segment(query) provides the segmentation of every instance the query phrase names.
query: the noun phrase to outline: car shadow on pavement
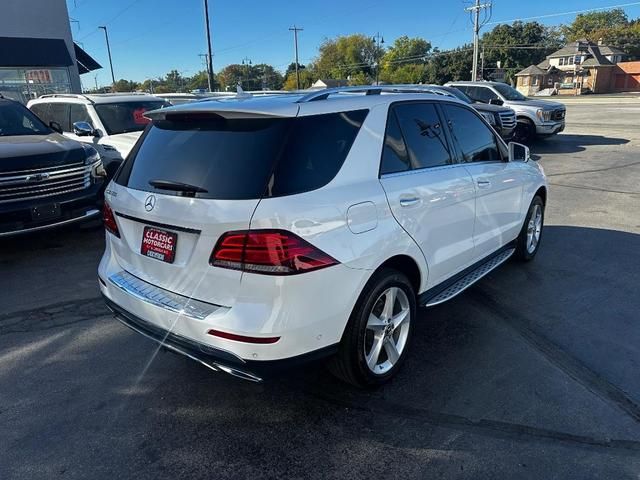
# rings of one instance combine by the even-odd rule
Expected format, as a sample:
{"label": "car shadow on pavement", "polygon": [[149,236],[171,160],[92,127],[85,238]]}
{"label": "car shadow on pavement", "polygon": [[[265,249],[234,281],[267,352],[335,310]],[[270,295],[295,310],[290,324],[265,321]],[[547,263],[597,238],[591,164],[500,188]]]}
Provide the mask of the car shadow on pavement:
{"label": "car shadow on pavement", "polygon": [[530,146],[533,159],[538,160],[540,154],[552,154],[573,153],[582,152],[589,146],[612,146],[623,145],[629,143],[630,139],[609,137],[598,135],[565,134],[563,133],[549,138],[536,140]]}

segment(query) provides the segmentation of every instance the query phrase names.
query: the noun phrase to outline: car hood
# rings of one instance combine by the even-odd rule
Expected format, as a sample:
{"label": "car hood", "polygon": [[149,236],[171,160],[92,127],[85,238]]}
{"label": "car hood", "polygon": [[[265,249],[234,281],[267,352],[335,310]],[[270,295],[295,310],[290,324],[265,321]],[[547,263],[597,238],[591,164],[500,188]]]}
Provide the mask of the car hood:
{"label": "car hood", "polygon": [[141,131],[139,132],[131,132],[120,134],[110,136],[104,139],[102,143],[107,144],[113,147],[121,154],[122,158],[125,158],[133,147],[138,139],[139,139],[143,132]]}
{"label": "car hood", "polygon": [[487,104],[479,102],[474,102],[472,105],[476,110],[481,111],[491,112],[493,113],[510,112],[513,110],[508,107],[490,104]]}
{"label": "car hood", "polygon": [[526,107],[530,107],[541,108],[546,110],[565,109],[564,105],[558,102],[554,102],[545,100],[530,99],[532,100],[520,101],[508,101],[509,105],[514,105]]}
{"label": "car hood", "polygon": [[0,173],[40,168],[45,168],[84,162],[86,155],[85,151],[80,143],[57,133],[53,133],[46,135],[0,136]]}

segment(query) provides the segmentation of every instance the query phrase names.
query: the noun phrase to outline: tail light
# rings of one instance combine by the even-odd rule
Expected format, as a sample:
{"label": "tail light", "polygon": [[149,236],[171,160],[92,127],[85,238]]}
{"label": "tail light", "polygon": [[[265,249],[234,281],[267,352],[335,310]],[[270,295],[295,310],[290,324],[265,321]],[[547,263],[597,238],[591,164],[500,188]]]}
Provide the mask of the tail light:
{"label": "tail light", "polygon": [[118,228],[113,211],[105,200],[103,207],[103,222],[105,229],[116,237],[120,238],[120,236]]}
{"label": "tail light", "polygon": [[210,257],[210,264],[219,267],[270,275],[290,275],[303,273],[338,264],[338,261],[291,232],[279,230],[251,230],[253,231],[230,232],[224,234],[218,241]]}

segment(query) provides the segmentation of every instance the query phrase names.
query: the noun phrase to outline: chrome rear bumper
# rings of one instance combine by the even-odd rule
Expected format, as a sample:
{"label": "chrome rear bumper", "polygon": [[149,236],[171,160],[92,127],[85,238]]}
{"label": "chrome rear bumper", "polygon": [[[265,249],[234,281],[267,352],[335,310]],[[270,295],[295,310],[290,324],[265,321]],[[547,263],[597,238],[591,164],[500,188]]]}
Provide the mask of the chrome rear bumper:
{"label": "chrome rear bumper", "polygon": [[202,320],[211,314],[221,309],[226,308],[213,304],[207,303],[174,293],[156,286],[144,281],[133,275],[125,271],[121,271],[110,276],[108,279],[110,283],[126,293],[144,302],[180,315],[198,320]]}

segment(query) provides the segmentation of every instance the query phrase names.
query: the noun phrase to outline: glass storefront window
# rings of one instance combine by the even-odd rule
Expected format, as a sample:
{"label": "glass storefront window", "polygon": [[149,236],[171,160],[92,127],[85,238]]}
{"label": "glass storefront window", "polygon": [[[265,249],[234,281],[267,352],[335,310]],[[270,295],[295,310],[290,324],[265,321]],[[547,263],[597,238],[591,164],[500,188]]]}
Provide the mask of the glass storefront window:
{"label": "glass storefront window", "polygon": [[0,92],[4,97],[14,99],[26,104],[29,100],[45,94],[60,93],[71,93],[71,85],[68,68],[23,68],[19,69],[15,68],[8,68],[0,67]]}

